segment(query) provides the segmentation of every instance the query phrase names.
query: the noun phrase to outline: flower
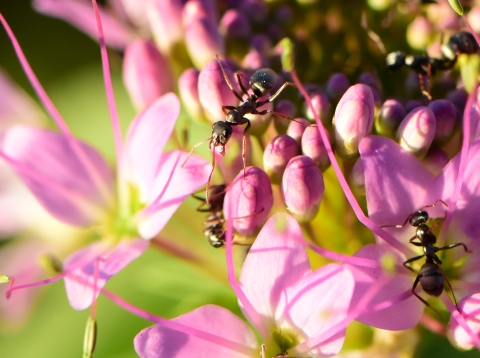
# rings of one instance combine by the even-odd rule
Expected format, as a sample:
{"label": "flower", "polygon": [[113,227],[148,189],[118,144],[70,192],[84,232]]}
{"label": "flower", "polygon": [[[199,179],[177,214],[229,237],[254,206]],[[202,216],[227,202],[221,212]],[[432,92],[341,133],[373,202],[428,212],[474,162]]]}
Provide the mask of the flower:
{"label": "flower", "polygon": [[[345,330],[334,330],[335,325],[346,318],[354,286],[353,277],[349,270],[341,265],[331,264],[315,271],[311,270],[306,251],[305,243],[298,223],[288,214],[276,214],[268,220],[253,244],[243,265],[240,277],[240,284],[254,311],[243,306],[241,307],[250,322],[254,322],[251,315],[261,317],[261,327],[256,327],[267,350],[267,356],[288,352],[289,356],[307,356],[314,357],[335,355],[341,348],[344,340]],[[142,357],[183,357],[193,354],[197,357],[248,357],[260,354],[260,345],[256,342],[254,334],[243,321],[223,308],[211,305],[206,305],[173,320],[186,326],[183,332],[157,325],[145,329],[136,336],[134,341],[136,352]],[[326,333],[328,338],[309,347],[307,339]],[[188,327],[196,329],[193,335],[189,335]],[[209,333],[201,338],[197,330]]]}

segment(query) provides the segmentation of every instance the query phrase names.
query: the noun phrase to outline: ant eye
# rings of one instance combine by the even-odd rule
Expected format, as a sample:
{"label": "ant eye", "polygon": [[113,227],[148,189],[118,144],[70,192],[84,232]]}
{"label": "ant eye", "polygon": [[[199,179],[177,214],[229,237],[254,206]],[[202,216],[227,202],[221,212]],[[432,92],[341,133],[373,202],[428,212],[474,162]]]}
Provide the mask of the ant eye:
{"label": "ant eye", "polygon": [[264,94],[269,92],[275,85],[277,81],[277,76],[273,70],[267,69],[260,69],[253,74],[251,78],[249,83],[254,93],[258,96],[264,95]]}

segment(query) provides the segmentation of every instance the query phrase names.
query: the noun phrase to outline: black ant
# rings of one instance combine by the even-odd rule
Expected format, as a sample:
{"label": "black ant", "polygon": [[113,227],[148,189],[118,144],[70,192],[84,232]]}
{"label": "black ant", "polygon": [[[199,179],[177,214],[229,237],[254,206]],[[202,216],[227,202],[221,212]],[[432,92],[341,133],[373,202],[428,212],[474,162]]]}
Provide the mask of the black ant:
{"label": "black ant", "polygon": [[[464,243],[457,243],[441,247],[433,246],[436,242],[436,237],[433,231],[440,224],[438,223],[431,228],[426,224],[429,219],[429,214],[423,209],[431,207],[436,207],[437,203],[442,203],[444,206],[449,207],[443,200],[437,200],[434,204],[428,205],[423,207],[419,210],[409,216],[402,225],[386,226],[382,226],[382,228],[387,227],[403,228],[408,222],[411,226],[416,227],[416,234],[408,241],[413,245],[419,247],[423,247],[424,254],[406,260],[403,264],[406,268],[414,272],[416,271],[407,264],[425,257],[426,261],[421,267],[412,288],[412,293],[427,306],[433,309],[428,302],[415,292],[415,287],[420,283],[424,291],[429,295],[437,297],[444,291],[444,281],[446,281],[451,291],[456,307],[457,303],[451,284],[440,266],[442,262],[436,254],[438,251],[451,249],[459,246],[463,246],[465,252],[471,252]],[[420,241],[413,241],[417,239]]]}
{"label": "black ant", "polygon": [[426,90],[424,84],[424,76],[428,78],[436,73],[436,71],[444,71],[451,70],[454,66],[457,60],[458,54],[473,54],[477,52],[479,47],[473,35],[470,32],[462,31],[451,36],[447,43],[441,46],[442,58],[434,58],[427,55],[406,55],[399,51],[393,52],[387,55],[386,60],[386,65],[388,70],[398,70],[404,65],[408,67],[413,71],[418,74],[422,93],[431,100],[429,89]]}
{"label": "black ant", "polygon": [[[249,94],[242,81],[242,74],[236,71],[235,75],[243,94],[239,94],[233,87],[218,56],[217,61],[222,71],[224,79],[232,92],[242,104],[236,106],[222,106],[222,109],[226,116],[224,121],[217,121],[212,126],[212,136],[194,145],[184,163],[186,162],[197,146],[209,141],[209,147],[213,150],[212,161],[212,170],[207,181],[206,192],[206,201],[209,202],[208,191],[210,183],[215,167],[215,147],[220,147],[220,154],[225,155],[225,146],[233,132],[232,126],[247,124],[243,133],[242,156],[245,178],[246,160],[246,135],[251,126],[251,121],[244,116],[248,114],[259,115],[263,115],[270,113],[292,121],[296,120],[277,112],[267,109],[259,111],[258,108],[272,101],[288,86],[294,86],[293,82],[285,82],[275,93],[265,100],[258,100],[263,96],[270,92],[277,82],[277,75],[271,69],[265,68],[257,70],[251,77],[249,83],[250,88],[254,94]],[[243,99],[244,94],[247,98]]]}
{"label": "black ant", "polygon": [[[203,232],[212,247],[219,248],[225,245],[226,239],[226,235],[225,220],[223,212],[224,201],[226,193],[226,187],[225,183],[220,185],[211,186],[210,201],[207,203],[207,200],[196,195],[191,195],[202,202],[197,209],[197,211],[210,213],[205,222],[204,221],[205,228]],[[247,218],[263,212],[263,208],[261,210],[253,214],[235,219]],[[243,244],[235,242],[236,245],[247,246],[251,246],[248,244]],[[203,208],[208,203],[208,208]]]}

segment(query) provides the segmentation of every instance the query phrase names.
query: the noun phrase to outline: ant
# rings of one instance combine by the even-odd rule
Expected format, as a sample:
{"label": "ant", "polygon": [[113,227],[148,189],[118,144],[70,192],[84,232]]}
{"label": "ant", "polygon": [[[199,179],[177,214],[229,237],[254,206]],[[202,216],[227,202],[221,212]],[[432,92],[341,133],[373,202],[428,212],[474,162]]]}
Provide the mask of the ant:
{"label": "ant", "polygon": [[479,48],[474,36],[470,32],[462,31],[451,36],[447,43],[441,46],[441,58],[434,58],[427,55],[406,55],[399,51],[393,52],[387,55],[386,60],[387,69],[392,71],[400,69],[404,65],[408,67],[413,71],[418,74],[422,93],[429,99],[431,98],[428,88],[426,91],[424,84],[424,76],[428,78],[436,73],[436,71],[444,71],[451,70],[454,66],[457,60],[458,54],[473,54],[477,52]]}
{"label": "ant", "polygon": [[[219,248],[225,245],[226,241],[226,235],[225,220],[223,212],[224,201],[226,193],[226,187],[226,184],[216,185],[211,187],[210,200],[207,204],[207,200],[196,195],[191,195],[196,199],[202,201],[196,211],[210,213],[205,222],[204,221],[205,228],[203,232],[211,246],[215,248]],[[261,210],[253,214],[238,218],[232,218],[234,219],[238,219],[251,217],[263,212],[263,208]],[[236,242],[235,245],[250,246],[249,244],[244,244]],[[207,209],[202,207],[206,204],[210,205]]]}
{"label": "ant", "polygon": [[[423,207],[414,213],[408,216],[403,225],[385,226],[381,228],[388,227],[403,228],[408,222],[411,226],[416,228],[416,234],[408,241],[416,247],[422,247],[424,252],[423,254],[409,259],[403,262],[403,266],[414,272],[416,271],[407,264],[425,257],[426,261],[421,267],[412,287],[412,293],[423,303],[427,306],[433,309],[438,313],[428,302],[414,291],[419,282],[426,294],[437,297],[444,291],[444,282],[446,281],[451,291],[456,307],[457,302],[451,285],[441,267],[442,262],[436,254],[438,251],[451,249],[460,246],[464,248],[465,252],[471,252],[464,243],[457,243],[441,247],[434,246],[437,237],[433,234],[433,230],[440,224],[438,223],[431,228],[426,224],[429,219],[429,214],[423,209],[431,207],[436,207],[437,203],[442,203],[445,207],[449,206],[442,200],[437,200],[434,204],[428,205]],[[413,241],[417,239],[420,241]]]}
{"label": "ant", "polygon": [[[235,96],[242,103],[237,106],[222,106],[222,110],[226,115],[225,120],[215,122],[212,126],[212,136],[200,142],[193,146],[188,156],[183,164],[184,165],[197,146],[209,141],[209,147],[213,150],[212,161],[212,170],[207,181],[206,192],[206,201],[209,203],[208,193],[212,176],[215,168],[215,147],[220,147],[220,154],[225,155],[225,146],[233,132],[232,126],[247,124],[243,133],[242,156],[245,179],[246,159],[246,135],[251,126],[250,120],[244,116],[248,114],[259,115],[263,115],[270,113],[292,121],[296,120],[277,112],[267,109],[259,111],[258,108],[274,100],[288,86],[294,86],[293,82],[285,82],[275,93],[265,100],[260,100],[260,98],[270,92],[277,82],[277,75],[271,69],[265,68],[257,70],[251,77],[249,83],[250,88],[254,94],[249,94],[242,81],[242,74],[238,72],[234,72],[238,83],[242,91],[241,95],[234,89],[230,80],[220,60],[217,55],[217,61],[222,71],[224,79],[230,89]],[[241,96],[247,95],[246,100]]]}

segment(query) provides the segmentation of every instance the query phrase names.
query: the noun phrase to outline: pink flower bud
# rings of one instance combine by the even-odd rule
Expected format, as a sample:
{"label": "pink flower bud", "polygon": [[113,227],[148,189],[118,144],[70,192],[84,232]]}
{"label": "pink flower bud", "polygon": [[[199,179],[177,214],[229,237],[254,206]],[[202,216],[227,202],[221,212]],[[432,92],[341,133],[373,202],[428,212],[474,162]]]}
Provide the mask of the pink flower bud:
{"label": "pink flower bud", "polygon": [[[301,139],[304,132],[307,127],[310,123],[307,119],[301,118],[295,118],[295,121],[291,121],[288,127],[287,131],[287,135],[288,135],[296,140],[299,145],[301,144]],[[306,125],[304,125],[300,123],[304,123]]]}
{"label": "pink flower bud", "polygon": [[164,94],[173,90],[173,77],[167,61],[161,53],[157,49],[153,41],[147,40],[136,40],[127,47],[125,54],[123,69],[123,79],[128,92],[135,106],[138,110],[142,110]]}
{"label": "pink flower bud", "polygon": [[397,137],[401,146],[408,151],[419,157],[423,157],[429,149],[435,135],[436,125],[435,117],[432,111],[427,107],[419,107],[409,112],[400,125],[397,131]]}
{"label": "pink flower bud", "polygon": [[375,128],[378,133],[385,136],[394,137],[396,131],[401,122],[406,115],[406,112],[403,104],[396,100],[391,99],[384,102],[380,109],[379,114],[375,122]]}
{"label": "pink flower bud", "polygon": [[330,165],[330,161],[323,141],[317,126],[315,125],[311,125],[305,129],[302,137],[301,142],[302,153],[312,159],[322,172],[326,170]]}
{"label": "pink flower bud", "polygon": [[266,146],[263,157],[264,169],[269,176],[273,183],[280,184],[285,168],[290,160],[291,159],[299,154],[299,148],[297,142],[290,136],[283,134],[272,139]]}
{"label": "pink flower bud", "polygon": [[251,236],[256,234],[265,221],[273,204],[273,194],[270,181],[267,174],[261,169],[257,167],[247,167],[245,177],[242,169],[230,186],[226,193],[224,206],[226,219],[232,218],[234,228],[237,233],[244,236]]}
{"label": "pink flower bud", "polygon": [[183,36],[183,28],[181,18],[183,4],[183,0],[154,0],[150,1],[147,13],[149,21],[154,37],[155,42],[163,53],[169,53],[174,45],[182,40]]}
{"label": "pink flower bud", "polygon": [[205,19],[213,23],[218,23],[218,11],[215,5],[215,2],[210,0],[188,0],[185,4],[182,11],[182,18],[183,26],[186,27],[192,22],[197,21],[201,19]]}
{"label": "pink flower bud", "polygon": [[464,110],[468,96],[468,95],[464,88],[459,88],[457,89],[452,91],[447,94],[446,99],[452,102],[456,108],[457,110],[457,122],[461,122],[463,116]]}
{"label": "pink flower bud", "polygon": [[[201,70],[198,80],[198,88],[199,100],[202,105],[206,115],[212,124],[217,121],[225,119],[225,114],[222,110],[223,105],[237,106],[239,102],[228,86],[225,80],[220,67],[216,60],[212,60]],[[222,65],[234,88],[238,91],[238,87],[237,83],[234,79],[232,71],[225,61],[222,61]]]}
{"label": "pink flower bud", "polygon": [[348,89],[350,85],[348,78],[342,73],[336,73],[331,75],[327,82],[326,87],[326,92],[328,96],[331,100],[335,102],[339,100]]}
{"label": "pink flower bud", "polygon": [[374,101],[376,104],[380,104],[381,100],[382,86],[378,78],[375,74],[368,72],[364,72],[359,76],[358,81],[359,83],[367,85],[371,88],[373,96],[374,96]]}
{"label": "pink flower bud", "polygon": [[443,143],[447,141],[452,136],[455,125],[456,119],[456,109],[450,101],[443,99],[437,100],[431,102],[428,106],[432,111],[435,116],[436,120],[436,130],[434,140]]}
{"label": "pink flower bud", "polygon": [[[251,33],[251,26],[249,20],[246,15],[234,9],[231,9],[226,11],[222,18],[220,22],[220,28],[223,35],[235,38],[240,38],[245,39],[249,37]],[[261,68],[260,66],[256,69]]]}
{"label": "pink flower bud", "polygon": [[251,50],[250,52],[246,54],[246,55],[242,61],[242,68],[246,70],[250,70],[254,71],[263,68],[269,68],[270,66],[270,62],[268,58],[259,52],[255,50]]}
{"label": "pink flower bud", "polygon": [[185,43],[191,59],[194,64],[197,68],[202,68],[213,59],[215,59],[215,55],[221,55],[225,53],[224,44],[224,40],[219,31],[217,25],[213,22],[206,18],[201,18],[189,23],[185,31]]}
{"label": "pink flower bud", "polygon": [[417,16],[409,25],[407,28],[407,40],[410,46],[415,49],[421,51],[425,49],[428,45],[429,38],[432,31],[432,25],[429,20],[422,16]]}
{"label": "pink flower bud", "polygon": [[204,114],[199,98],[198,87],[198,83],[200,71],[194,68],[189,68],[183,72],[183,74],[179,77],[178,84],[179,92],[183,103],[186,108],[191,116],[196,119],[199,118],[203,118]]}
{"label": "pink flower bud", "polygon": [[[275,111],[288,117],[294,118],[296,114],[296,107],[291,101],[287,100],[282,100],[275,103]],[[284,118],[279,117],[274,115],[274,126],[278,134],[285,134],[289,125],[290,125],[291,121],[289,121]]]}
{"label": "pink flower bud", "polygon": [[[323,123],[326,128],[330,128],[332,121],[332,108],[328,98],[325,94],[318,92],[310,94],[312,103],[316,112],[320,117]],[[308,119],[314,121],[314,116],[312,112],[308,106],[306,106],[305,114]]]}
{"label": "pink flower bud", "polygon": [[358,146],[361,139],[370,133],[372,129],[374,113],[374,99],[370,87],[362,84],[357,84],[350,87],[342,97],[335,110],[334,123],[334,130],[337,148],[340,154],[346,156],[356,155],[358,152]]}
{"label": "pink flower bud", "polygon": [[323,176],[320,170],[315,164],[312,159],[306,156],[297,156],[290,160],[285,170],[282,181],[282,193],[288,210],[299,222],[307,222],[314,218],[319,209],[320,203],[323,197],[325,187],[324,186]]}

